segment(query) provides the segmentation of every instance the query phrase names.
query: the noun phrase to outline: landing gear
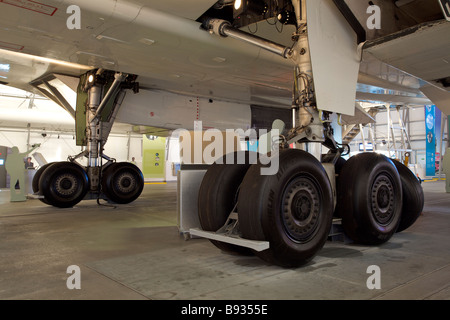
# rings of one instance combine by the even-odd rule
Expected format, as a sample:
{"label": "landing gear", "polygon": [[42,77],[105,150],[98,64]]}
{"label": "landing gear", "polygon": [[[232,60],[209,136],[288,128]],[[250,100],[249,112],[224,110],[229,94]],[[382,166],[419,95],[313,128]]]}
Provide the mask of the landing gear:
{"label": "landing gear", "polygon": [[130,163],[123,162],[119,163],[113,163],[104,169],[102,175],[102,190],[106,197],[113,202],[121,204],[127,204],[137,199],[143,190],[144,184],[144,179],[141,171],[134,165]]}
{"label": "landing gear", "polygon": [[[407,228],[415,222],[423,207],[423,194],[416,178],[408,169],[378,153],[363,153],[344,161],[337,153],[335,167],[340,167],[337,188],[337,204],[334,208],[333,184],[330,180],[334,173],[327,173],[323,164],[310,154],[304,151],[295,149],[281,149],[279,153],[279,171],[273,175],[261,175],[261,168],[265,166],[259,162],[241,167],[236,165],[220,166],[215,164],[208,170],[199,193],[199,216],[203,230],[216,231],[221,227],[231,212],[238,215],[239,234],[245,239],[266,242],[270,244],[268,249],[262,251],[252,250],[258,257],[270,263],[285,267],[295,267],[303,265],[312,259],[324,245],[329,235],[333,214],[340,217],[345,234],[355,242],[368,245],[379,245],[388,241],[394,234]],[[216,246],[227,251],[239,252],[236,246],[225,242],[212,241]],[[248,252],[248,248],[241,248],[244,252]]]}
{"label": "landing gear", "polygon": [[342,218],[342,224],[346,235],[356,242],[369,245],[377,245],[388,241],[396,231],[400,221],[402,209],[402,186],[399,174],[394,164],[385,156],[375,153],[363,153],[350,158],[344,165],[339,178],[337,211]]}
{"label": "landing gear", "polygon": [[[57,162],[47,164],[40,168],[36,173],[32,181],[33,192],[43,196],[40,200],[46,204],[61,208],[67,208],[72,207],[84,199],[93,199],[92,195],[88,197],[88,193],[91,186],[86,169],[73,162]],[[129,203],[137,199],[140,195],[144,186],[144,181],[142,173],[136,166],[130,163],[123,162],[119,163],[113,163],[106,167],[102,174],[102,193],[98,192],[98,198],[106,198],[114,203],[123,204]]]}
{"label": "landing gear", "polygon": [[[343,110],[346,105],[339,96],[318,99],[317,95],[327,95],[327,82],[314,80],[313,65],[310,54],[314,49],[313,41],[307,41],[318,21],[315,16],[310,25],[307,21],[306,1],[291,1],[296,14],[297,30],[293,35],[294,45],[289,48],[235,29],[228,21],[207,18],[202,26],[211,33],[224,37],[229,37],[252,44],[291,60],[295,64],[292,109],[293,129],[280,134],[278,150],[271,150],[279,155],[279,170],[272,175],[262,175],[260,170],[265,167],[259,162],[249,167],[239,188],[238,183],[243,173],[236,174],[239,178],[233,178],[234,186],[219,192],[222,181],[226,181],[225,175],[237,169],[211,169],[211,174],[206,174],[199,199],[205,201],[205,206],[214,208],[213,203],[220,194],[220,201],[229,201],[223,212],[200,209],[200,221],[209,230],[216,231],[226,220],[235,219],[243,238],[257,242],[262,245],[255,248],[255,254],[264,260],[285,267],[295,267],[310,261],[322,247],[328,237],[334,215],[341,218],[345,233],[356,242],[372,245],[382,244],[390,239],[395,232],[410,225],[415,219],[417,211],[410,215],[402,209],[404,202],[402,197],[413,198],[418,194],[418,190],[409,190],[406,186],[408,178],[387,157],[374,153],[366,153],[351,158],[346,162],[341,156],[348,152],[345,145],[338,144],[334,139],[331,114],[333,110]],[[350,73],[355,77],[343,87],[349,102],[355,99],[353,92],[357,77],[357,63],[350,58],[346,66],[356,67]],[[306,146],[319,156],[321,151],[314,147],[319,143],[330,149],[320,163],[311,155],[300,149]],[[341,29],[335,34],[343,40],[347,39],[348,31]],[[236,213],[233,207],[236,190],[239,190]],[[228,238],[214,234],[211,239],[221,239],[228,244]],[[339,80],[342,73],[330,71],[330,75]],[[324,80],[327,75],[319,70],[316,74]],[[219,178],[216,182],[212,173],[216,171]],[[244,246],[251,247],[247,242],[239,242]],[[298,149],[287,149],[293,144]],[[420,207],[422,203],[410,201]],[[210,196],[211,189],[216,190]]]}
{"label": "landing gear", "polygon": [[277,175],[260,175],[261,164],[255,164],[248,171],[243,181],[239,195],[238,208],[240,228],[245,238],[270,242],[270,249],[255,253],[265,261],[286,267],[294,267],[307,263],[322,248],[327,238],[331,225],[333,210],[333,197],[329,179],[322,165],[313,156],[302,150],[289,149],[280,151],[279,158],[279,170]]}
{"label": "landing gear", "polygon": [[[92,70],[81,76],[77,92],[77,106],[76,119],[77,145],[85,147],[84,151],[74,157],[69,157],[67,162],[50,163],[44,166],[37,172],[33,180],[33,191],[41,196],[40,200],[47,204],[62,208],[72,207],[84,199],[100,199],[106,198],[114,202],[122,204],[131,202],[137,199],[143,190],[144,182],[142,172],[134,165],[130,163],[117,163],[103,153],[104,148],[118,111],[125,96],[125,89],[131,89],[137,94],[140,85],[135,81],[137,76],[99,69]],[[76,161],[82,157],[87,158],[87,166],[83,166]],[[102,165],[104,159],[107,162]]]}
{"label": "landing gear", "polygon": [[89,189],[89,180],[85,171],[81,166],[71,162],[59,162],[50,164],[40,175],[39,180],[39,189],[44,197],[46,203],[61,208],[67,208],[72,207],[81,201],[87,193]]}

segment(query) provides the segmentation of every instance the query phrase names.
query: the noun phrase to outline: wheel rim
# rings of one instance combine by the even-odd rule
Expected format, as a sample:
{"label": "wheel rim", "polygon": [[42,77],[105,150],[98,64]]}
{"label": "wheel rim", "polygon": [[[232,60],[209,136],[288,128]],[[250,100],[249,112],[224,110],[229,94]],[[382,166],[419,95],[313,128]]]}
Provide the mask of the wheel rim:
{"label": "wheel rim", "polygon": [[120,174],[119,174],[116,179],[115,187],[117,191],[123,194],[127,194],[134,191],[136,187],[136,177],[130,172],[124,172]]}
{"label": "wheel rim", "polygon": [[314,235],[319,224],[320,204],[320,194],[316,185],[309,178],[303,177],[299,177],[292,180],[288,185],[283,195],[282,201],[282,221],[288,236],[295,242],[302,243],[309,241]]}
{"label": "wheel rim", "polygon": [[59,175],[55,180],[54,185],[54,189],[60,197],[70,197],[77,193],[79,184],[78,185],[77,177],[71,174],[66,173],[66,174]]}
{"label": "wheel rim", "polygon": [[371,202],[372,212],[373,216],[378,223],[382,225],[386,225],[390,223],[390,222],[394,216],[395,202],[395,197],[393,184],[391,180],[387,175],[383,174],[379,174],[374,181],[371,191]]}

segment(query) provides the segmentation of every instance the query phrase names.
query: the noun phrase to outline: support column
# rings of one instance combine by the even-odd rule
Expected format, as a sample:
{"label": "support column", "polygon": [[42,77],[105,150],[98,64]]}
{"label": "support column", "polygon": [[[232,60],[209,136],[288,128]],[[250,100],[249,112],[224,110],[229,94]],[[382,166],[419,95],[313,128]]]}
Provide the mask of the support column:
{"label": "support column", "polygon": [[447,121],[447,148],[450,148],[450,116],[449,114]]}
{"label": "support column", "polygon": [[391,140],[391,128],[390,111],[390,105],[388,105],[386,106],[387,114],[387,146],[389,159],[392,155],[391,154],[391,148],[390,144]]}
{"label": "support column", "polygon": [[439,180],[442,180],[442,169],[443,162],[442,160],[443,156],[442,152],[444,147],[444,142],[445,124],[446,120],[442,113],[441,120],[441,129],[439,139],[439,172],[438,174]]}
{"label": "support column", "polygon": [[364,128],[362,124],[359,124],[359,127],[362,141],[363,145],[363,151],[365,152],[367,151],[366,148],[365,136],[364,132]]}

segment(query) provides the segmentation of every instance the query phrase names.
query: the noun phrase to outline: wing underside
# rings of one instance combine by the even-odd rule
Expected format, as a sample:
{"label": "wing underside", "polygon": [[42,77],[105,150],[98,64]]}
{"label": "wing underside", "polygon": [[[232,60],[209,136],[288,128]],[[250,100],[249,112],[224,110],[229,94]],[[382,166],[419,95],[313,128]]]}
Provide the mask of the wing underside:
{"label": "wing underside", "polygon": [[[32,2],[22,1],[22,6],[11,5],[7,2],[0,2],[0,82],[30,91],[35,90],[30,84],[50,74],[60,74],[78,76],[90,69],[101,68],[136,74],[142,87],[146,89],[164,91],[188,96],[209,98],[242,104],[290,109],[292,101],[293,68],[290,61],[232,39],[215,38],[201,29],[197,18],[216,1],[198,0],[192,2],[192,6],[180,5],[181,1],[121,1],[120,6],[114,0],[94,1],[46,1],[46,5],[35,11],[26,7]],[[438,43],[443,34],[448,34],[449,23],[439,22],[413,32],[403,34],[367,45],[360,66],[355,100],[388,104],[421,105],[430,103],[431,96],[426,97],[420,89],[426,85],[446,91],[445,82],[449,74],[449,43]],[[242,29],[287,46],[292,44],[291,36],[295,28],[290,24],[281,29],[273,24],[273,18],[254,23]],[[70,4],[80,5],[82,15],[82,25],[80,30],[69,30],[66,25],[69,16],[65,11]],[[410,46],[408,50],[400,49],[406,45]],[[434,73],[424,72],[432,68]]]}

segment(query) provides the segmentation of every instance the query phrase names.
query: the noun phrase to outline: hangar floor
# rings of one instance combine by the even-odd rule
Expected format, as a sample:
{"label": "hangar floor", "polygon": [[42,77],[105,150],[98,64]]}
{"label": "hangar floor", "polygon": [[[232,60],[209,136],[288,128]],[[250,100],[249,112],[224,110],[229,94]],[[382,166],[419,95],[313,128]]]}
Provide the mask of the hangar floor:
{"label": "hangar floor", "polygon": [[[98,206],[95,201],[84,201],[73,208],[63,210],[47,206],[38,200],[16,203],[9,203],[9,190],[1,189],[0,197],[0,299],[180,299],[193,300],[208,299],[252,300],[267,299],[287,300],[297,299],[450,299],[450,194],[445,194],[444,182],[423,182],[426,202],[424,212],[415,225],[403,232],[395,235],[389,242],[377,248],[329,241],[309,265],[294,269],[285,269],[268,265],[258,258],[223,254],[205,239],[193,239],[186,241],[178,234],[176,207],[176,183],[161,185],[146,185],[142,196],[132,204],[116,207]],[[75,264],[81,268],[81,290],[70,290],[66,288],[67,267]],[[366,269],[371,265],[379,265],[381,273],[381,289],[368,290],[366,283],[370,275]]]}

